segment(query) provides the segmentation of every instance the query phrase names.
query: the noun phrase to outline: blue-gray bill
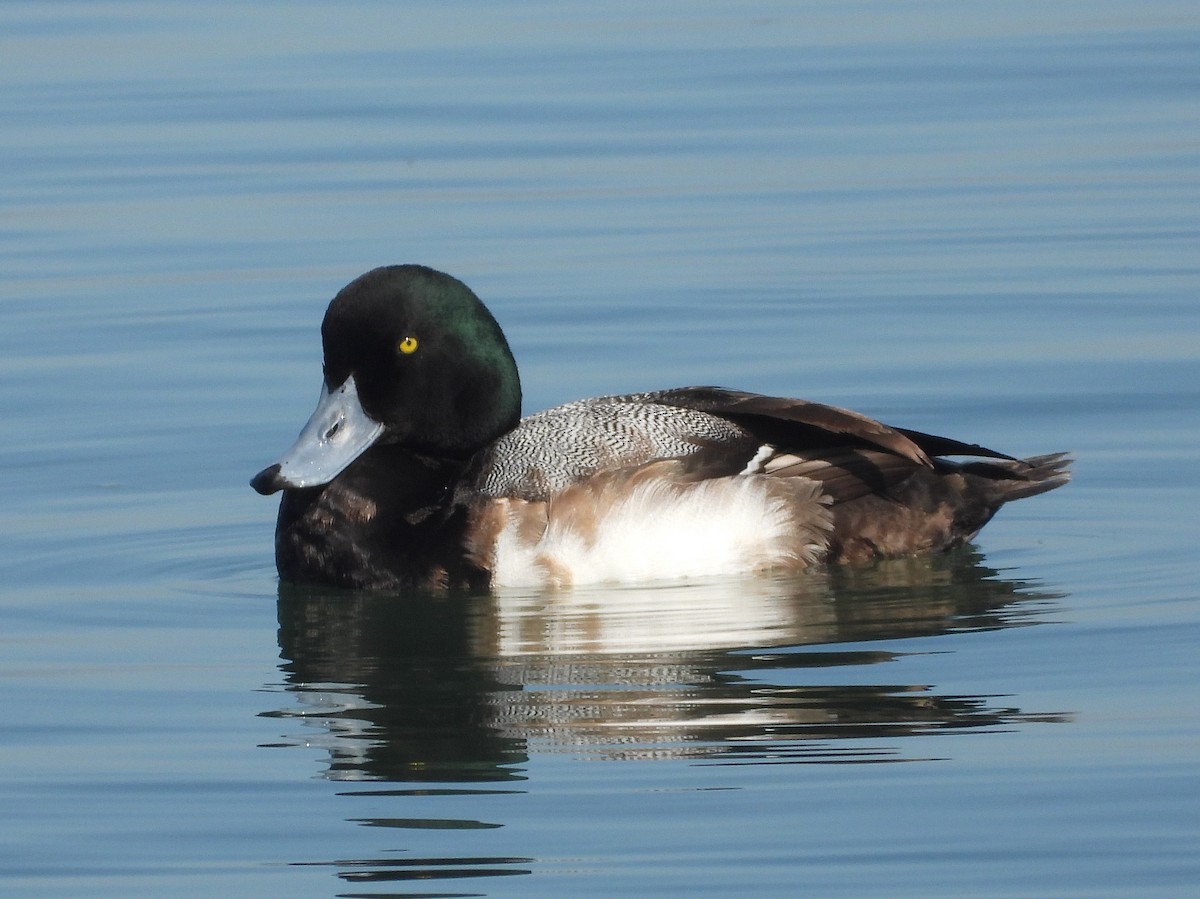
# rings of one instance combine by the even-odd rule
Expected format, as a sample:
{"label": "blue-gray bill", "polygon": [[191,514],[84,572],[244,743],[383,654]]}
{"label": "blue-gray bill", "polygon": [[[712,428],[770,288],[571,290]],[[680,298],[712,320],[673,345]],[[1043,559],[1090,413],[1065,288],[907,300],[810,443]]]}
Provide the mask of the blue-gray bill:
{"label": "blue-gray bill", "polygon": [[249,483],[259,494],[268,495],[280,490],[318,486],[328,483],[344,470],[379,438],[385,426],[371,418],[362,407],[353,375],[332,391],[323,383],[317,406],[294,443],[277,462],[257,474]]}

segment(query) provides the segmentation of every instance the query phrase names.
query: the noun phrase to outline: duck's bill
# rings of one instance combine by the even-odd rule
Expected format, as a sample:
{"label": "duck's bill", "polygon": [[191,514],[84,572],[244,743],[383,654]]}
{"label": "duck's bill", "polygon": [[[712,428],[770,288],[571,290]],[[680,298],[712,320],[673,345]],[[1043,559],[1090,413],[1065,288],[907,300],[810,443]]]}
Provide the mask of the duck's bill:
{"label": "duck's bill", "polygon": [[362,408],[352,376],[332,392],[324,385],[316,408],[295,442],[276,463],[263,470],[250,481],[251,486],[261,494],[266,495],[285,489],[312,487],[328,483],[344,470],[382,435],[385,426],[370,417]]}

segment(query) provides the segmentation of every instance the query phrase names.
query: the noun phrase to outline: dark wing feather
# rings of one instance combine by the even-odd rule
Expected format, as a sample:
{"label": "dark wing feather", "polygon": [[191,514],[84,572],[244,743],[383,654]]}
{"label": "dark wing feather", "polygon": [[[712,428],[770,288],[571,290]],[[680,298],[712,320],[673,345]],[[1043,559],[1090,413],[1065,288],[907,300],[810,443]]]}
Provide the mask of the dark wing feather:
{"label": "dark wing feather", "polygon": [[903,428],[895,429],[917,445],[930,456],[971,456],[1016,461],[1015,457],[975,444],[970,444],[952,439]]}
{"label": "dark wing feather", "polygon": [[843,449],[834,451],[822,451],[819,456],[806,456],[802,453],[783,453],[765,463],[765,473],[780,477],[802,477],[820,482],[824,492],[834,506],[870,494],[886,494],[889,489],[923,468],[909,459],[891,453],[873,449]]}
{"label": "dark wing feather", "polygon": [[785,448],[812,448],[851,444],[885,449],[922,466],[932,466],[929,454],[911,437],[919,432],[904,432],[847,409],[804,400],[766,396],[714,387],[691,387],[664,391],[647,395],[647,401],[693,409],[722,417],[741,425],[764,441]]}

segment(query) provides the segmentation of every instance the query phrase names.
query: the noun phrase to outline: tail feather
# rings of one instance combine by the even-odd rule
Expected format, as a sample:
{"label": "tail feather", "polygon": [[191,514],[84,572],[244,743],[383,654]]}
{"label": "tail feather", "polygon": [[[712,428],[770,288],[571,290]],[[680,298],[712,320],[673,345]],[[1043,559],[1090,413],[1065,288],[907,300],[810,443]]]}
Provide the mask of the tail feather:
{"label": "tail feather", "polygon": [[911,555],[952,548],[972,539],[1004,503],[1043,493],[1067,483],[1071,458],[1064,452],[1011,460],[993,458],[961,464],[936,460],[934,469],[916,468],[909,477],[881,492],[864,494],[832,506],[834,529],[828,553],[828,561],[858,563],[881,557]]}
{"label": "tail feather", "polygon": [[980,462],[964,464],[960,469],[964,474],[984,477],[991,481],[997,506],[1015,500],[1039,495],[1066,484],[1071,479],[1070,466],[1073,460],[1068,453],[1054,453],[1030,457],[1022,460]]}

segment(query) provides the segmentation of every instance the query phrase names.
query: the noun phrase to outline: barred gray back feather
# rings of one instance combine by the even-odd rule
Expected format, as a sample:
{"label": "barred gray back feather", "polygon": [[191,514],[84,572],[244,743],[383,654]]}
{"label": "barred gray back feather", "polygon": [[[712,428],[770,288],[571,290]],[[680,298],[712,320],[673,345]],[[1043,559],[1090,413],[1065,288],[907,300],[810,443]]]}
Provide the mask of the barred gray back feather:
{"label": "barred gray back feather", "polygon": [[702,411],[655,402],[662,393],[642,393],[585,399],[558,406],[527,417],[492,446],[475,487],[485,495],[515,497],[530,500],[542,500],[599,471],[637,465],[656,459],[688,456],[713,445],[743,442],[751,437],[747,430],[723,418]]}

